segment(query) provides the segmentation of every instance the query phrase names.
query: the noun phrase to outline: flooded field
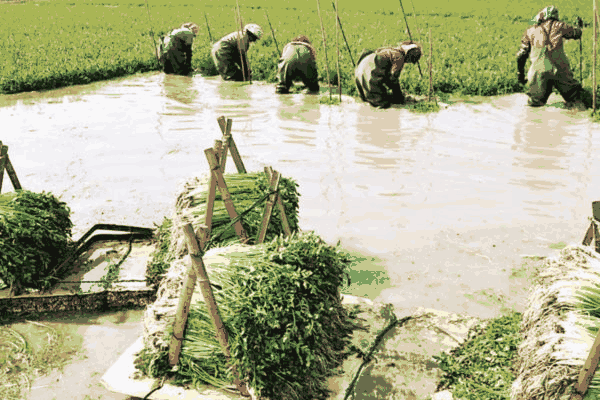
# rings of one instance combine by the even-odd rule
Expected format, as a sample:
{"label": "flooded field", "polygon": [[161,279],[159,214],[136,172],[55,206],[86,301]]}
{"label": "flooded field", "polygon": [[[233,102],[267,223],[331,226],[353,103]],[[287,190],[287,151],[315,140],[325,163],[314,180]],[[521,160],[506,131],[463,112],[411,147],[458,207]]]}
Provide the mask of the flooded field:
{"label": "flooded field", "polygon": [[[553,106],[535,109],[526,108],[526,95],[520,94],[493,98],[480,103],[456,103],[438,113],[422,115],[403,109],[377,110],[347,97],[341,106],[320,105],[318,96],[297,94],[282,96],[274,94],[274,85],[221,82],[220,78],[183,77],[152,73],[119,80],[40,93],[0,96],[1,139],[9,148],[9,154],[24,188],[36,191],[51,191],[71,206],[75,240],[94,224],[101,222],[151,227],[170,215],[179,180],[207,173],[208,165],[203,152],[222,136],[215,119],[222,115],[233,119],[233,134],[248,171],[260,171],[268,165],[300,183],[300,226],[305,230],[314,230],[330,243],[338,241],[361,260],[355,267],[351,293],[394,304],[408,313],[421,306],[483,317],[497,316],[504,306],[522,309],[526,284],[522,271],[523,255],[550,255],[566,244],[580,241],[587,227],[593,201],[599,199],[598,127],[583,114]],[[6,178],[3,190],[11,188]],[[230,160],[227,171],[235,171]]]}

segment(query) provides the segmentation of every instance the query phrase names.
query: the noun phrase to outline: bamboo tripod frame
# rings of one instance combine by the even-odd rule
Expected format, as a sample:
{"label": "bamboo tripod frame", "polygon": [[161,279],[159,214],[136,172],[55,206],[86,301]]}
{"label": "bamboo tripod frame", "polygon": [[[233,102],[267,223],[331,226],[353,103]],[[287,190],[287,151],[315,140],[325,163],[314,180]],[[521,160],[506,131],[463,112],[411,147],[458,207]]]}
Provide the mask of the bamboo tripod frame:
{"label": "bamboo tripod frame", "polygon": [[[199,226],[197,236],[191,224],[186,224],[183,229],[191,261],[181,291],[169,346],[169,365],[174,366],[178,364],[185,329],[195,285],[197,280],[213,323],[216,329],[216,335],[224,354],[229,362],[230,356],[228,341],[228,334],[222,320],[202,257],[204,253],[204,247],[210,237],[213,210],[217,187],[219,189],[230,217],[233,220],[238,217],[226,184],[223,175],[227,153],[231,153],[239,173],[246,173],[243,163],[231,134],[232,120],[219,117],[218,122],[225,139],[215,141],[215,147],[204,150],[210,166],[211,173],[205,225]],[[280,176],[279,172],[275,171],[270,167],[265,167],[265,171],[270,183],[271,194],[265,206],[261,228],[257,236],[257,243],[262,243],[266,235],[268,225],[274,206],[278,206],[281,216],[283,229],[286,236],[292,235],[287,219],[282,201],[277,192]],[[245,382],[241,380],[236,369],[232,365],[235,384],[240,393],[245,396],[250,396]],[[234,226],[243,243],[249,240],[239,220]]]}
{"label": "bamboo tripod frame", "polygon": [[8,155],[8,146],[4,145],[0,140],[0,193],[1,193],[3,181],[4,173],[5,169],[9,177],[13,186],[14,190],[21,190],[22,188],[17,176],[14,168],[12,164]]}

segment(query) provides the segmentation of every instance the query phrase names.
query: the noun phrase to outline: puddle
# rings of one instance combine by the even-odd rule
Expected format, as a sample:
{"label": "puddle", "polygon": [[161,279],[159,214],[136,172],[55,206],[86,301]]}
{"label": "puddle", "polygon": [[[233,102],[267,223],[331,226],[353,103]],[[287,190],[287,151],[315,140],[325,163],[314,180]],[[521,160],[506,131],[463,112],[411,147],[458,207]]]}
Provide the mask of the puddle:
{"label": "puddle", "polygon": [[[24,188],[57,194],[71,207],[75,240],[97,222],[152,227],[170,215],[179,180],[209,171],[203,151],[221,137],[216,118],[222,115],[233,119],[233,134],[248,171],[261,171],[267,164],[300,183],[300,226],[365,258],[352,272],[356,280],[350,291],[409,310],[424,307],[483,317],[498,316],[503,306],[522,309],[525,286],[516,291],[511,272],[521,266],[523,254],[546,256],[558,251],[552,244],[581,242],[600,183],[598,125],[586,118],[586,113],[560,109],[559,98],[550,98],[552,106],[536,109],[526,107],[526,95],[518,94],[467,102],[459,101],[434,114],[422,115],[403,109],[377,110],[345,96],[342,106],[320,105],[318,95],[275,95],[274,85],[222,82],[220,78],[182,77],[151,73],[117,80],[39,93],[0,96],[0,117],[5,123],[1,140],[9,147],[9,155]],[[227,169],[233,173],[235,164],[229,160]],[[496,305],[498,298],[505,299],[506,305]],[[11,187],[6,179],[3,190]]]}
{"label": "puddle", "polygon": [[135,398],[110,392],[100,383],[101,377],[126,349],[138,339],[142,333],[142,310],[125,310],[109,313],[88,313],[56,314],[31,322],[22,321],[0,327],[4,333],[10,328],[22,335],[35,356],[47,361],[46,365],[63,366],[46,372],[43,376],[30,380],[31,390],[25,399],[30,400],[78,399],[135,400]]}

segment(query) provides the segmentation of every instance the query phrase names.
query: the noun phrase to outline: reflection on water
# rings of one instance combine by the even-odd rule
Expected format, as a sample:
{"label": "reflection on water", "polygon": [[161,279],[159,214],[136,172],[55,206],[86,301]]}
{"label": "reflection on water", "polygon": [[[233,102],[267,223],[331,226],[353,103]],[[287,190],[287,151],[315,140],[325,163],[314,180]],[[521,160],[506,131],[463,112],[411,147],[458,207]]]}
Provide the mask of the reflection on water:
{"label": "reflection on water", "polygon": [[[341,107],[320,105],[318,95],[275,95],[274,84],[222,82],[220,78],[187,77],[159,74],[144,74],[126,79],[44,93],[0,97],[0,117],[5,124],[1,140],[10,147],[9,154],[24,187],[38,191],[46,190],[61,195],[73,211],[76,238],[96,222],[119,223],[150,227],[170,213],[179,180],[209,171],[203,152],[222,136],[216,120],[221,114],[233,120],[233,134],[248,171],[258,171],[268,164],[300,184],[300,223],[304,230],[314,229],[329,242],[340,240],[345,247],[369,257],[380,257],[389,279],[377,298],[407,307],[426,306],[484,314],[484,309],[470,300],[472,292],[490,288],[506,294],[512,285],[509,279],[512,267],[520,265],[522,254],[549,254],[551,242],[579,242],[585,229],[592,201],[597,200],[600,175],[596,167],[597,125],[577,113],[553,107],[527,109],[525,95],[502,96],[479,104],[458,103],[435,114],[421,115],[402,109],[376,110],[355,99],[345,98]],[[434,290],[428,286],[433,281],[447,282]],[[234,171],[234,164],[228,161],[227,172]]]}

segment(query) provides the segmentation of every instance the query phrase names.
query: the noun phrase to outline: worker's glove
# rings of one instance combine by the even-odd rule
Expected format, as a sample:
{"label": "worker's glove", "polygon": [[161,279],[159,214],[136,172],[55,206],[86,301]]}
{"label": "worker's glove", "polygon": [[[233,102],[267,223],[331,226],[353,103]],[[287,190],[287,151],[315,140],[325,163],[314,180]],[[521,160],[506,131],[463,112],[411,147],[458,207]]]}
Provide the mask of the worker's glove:
{"label": "worker's glove", "polygon": [[578,28],[582,29],[584,26],[583,20],[582,20],[580,16],[576,17],[575,24]]}

